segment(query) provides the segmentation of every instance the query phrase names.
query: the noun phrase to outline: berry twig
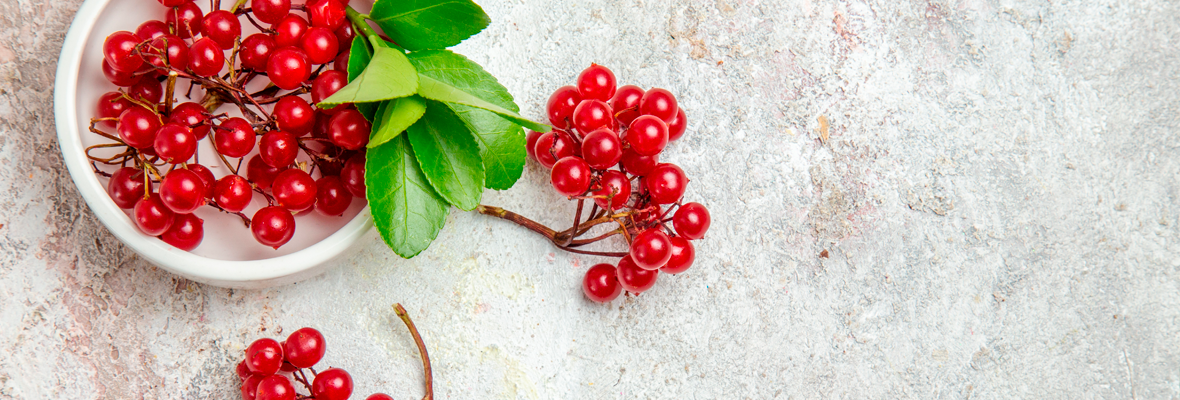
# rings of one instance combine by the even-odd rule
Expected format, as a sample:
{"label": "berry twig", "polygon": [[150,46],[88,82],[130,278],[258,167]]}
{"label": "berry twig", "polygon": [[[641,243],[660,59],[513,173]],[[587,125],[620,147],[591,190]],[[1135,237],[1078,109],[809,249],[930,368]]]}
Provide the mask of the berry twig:
{"label": "berry twig", "polygon": [[426,347],[415,325],[402,305],[398,303],[394,305],[395,312],[398,316],[405,324],[410,331],[419,350],[424,369],[425,383],[425,395],[422,400],[433,400],[433,388],[432,371],[430,362]]}

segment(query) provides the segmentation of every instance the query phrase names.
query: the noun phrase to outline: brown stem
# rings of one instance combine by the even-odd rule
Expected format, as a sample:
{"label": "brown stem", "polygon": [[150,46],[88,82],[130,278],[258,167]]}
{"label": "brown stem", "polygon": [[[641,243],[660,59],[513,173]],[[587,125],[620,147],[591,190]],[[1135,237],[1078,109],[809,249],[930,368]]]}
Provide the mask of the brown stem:
{"label": "brown stem", "polygon": [[[624,257],[627,252],[602,252],[582,250],[573,247],[604,239],[605,237],[590,239],[575,245],[573,241],[563,244],[563,238],[558,238],[558,236],[567,232],[559,233],[537,222],[510,211],[505,210],[499,207],[483,205],[479,205],[475,210],[479,213],[507,220],[529,229],[547,238],[560,249],[574,253],[614,257]],[[576,226],[579,231],[602,223],[615,222],[620,223],[622,234],[629,238],[626,231],[627,227],[619,219],[628,216],[632,212],[623,212],[617,214],[596,218]]]}
{"label": "brown stem", "polygon": [[422,400],[433,400],[433,386],[432,371],[430,362],[426,347],[415,325],[402,305],[399,303],[394,305],[395,312],[398,316],[405,324],[410,331],[419,350],[424,369],[425,383],[425,395]]}
{"label": "brown stem", "polygon": [[581,220],[581,216],[585,199],[579,199],[573,225],[567,230],[557,234],[554,239],[555,243],[560,247],[567,247],[570,243],[570,242],[577,233]]}
{"label": "brown stem", "polygon": [[555,231],[541,224],[513,212],[505,210],[499,207],[480,205],[476,209],[479,213],[507,220],[515,223],[531,230],[544,236],[551,241],[554,241]]}
{"label": "brown stem", "polygon": [[166,86],[165,101],[165,113],[170,114],[172,110],[173,106],[173,101],[175,86],[178,75],[174,70],[168,74]]}

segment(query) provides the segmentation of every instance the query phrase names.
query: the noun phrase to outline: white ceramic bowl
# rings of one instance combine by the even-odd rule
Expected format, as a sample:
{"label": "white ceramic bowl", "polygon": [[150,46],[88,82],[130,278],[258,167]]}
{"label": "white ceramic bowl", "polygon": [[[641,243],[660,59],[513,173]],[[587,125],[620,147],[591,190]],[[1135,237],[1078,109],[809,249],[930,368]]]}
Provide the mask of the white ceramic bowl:
{"label": "white ceramic bowl", "polygon": [[[96,113],[97,101],[100,95],[117,88],[103,77],[101,69],[101,48],[106,36],[118,30],[134,31],[139,24],[149,19],[163,19],[165,8],[154,0],[86,0],[79,9],[66,37],[58,64],[55,86],[55,114],[59,143],[65,163],[77,188],[98,219],[119,239],[150,262],[166,270],[192,280],[222,287],[259,288],[290,283],[321,273],[344,258],[342,254],[360,240],[373,225],[365,199],[357,198],[343,217],[329,217],[313,212],[296,217],[296,230],[293,239],[278,250],[258,244],[238,217],[222,213],[209,207],[202,207],[196,214],[204,220],[204,241],[192,252],[182,251],[139,231],[127,212],[119,208],[107,194],[107,178],[97,176],[84,152],[87,146],[110,141],[88,131],[89,121]],[[202,140],[199,156],[217,177],[227,174],[229,169],[219,163],[208,163],[215,158],[208,140]],[[256,194],[252,205],[244,211],[248,216],[265,204],[265,199]],[[177,98],[185,102],[184,91],[188,85],[177,85]],[[243,23],[244,36],[256,31],[247,23]],[[208,7],[208,1],[200,0],[196,2],[204,9]],[[224,106],[218,112],[230,111],[232,107]],[[232,4],[232,0],[222,0],[223,5]]]}

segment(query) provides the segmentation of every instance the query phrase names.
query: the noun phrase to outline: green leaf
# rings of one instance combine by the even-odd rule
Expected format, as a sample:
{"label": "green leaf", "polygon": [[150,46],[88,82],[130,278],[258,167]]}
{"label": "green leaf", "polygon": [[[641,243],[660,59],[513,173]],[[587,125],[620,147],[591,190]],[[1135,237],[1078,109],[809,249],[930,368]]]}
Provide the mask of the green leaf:
{"label": "green leaf", "polygon": [[477,4],[470,0],[377,0],[368,16],[395,42],[408,50],[441,49],[455,45],[486,28],[491,20]]}
{"label": "green leaf", "polygon": [[360,103],[381,101],[408,96],[415,93],[417,86],[417,73],[402,51],[379,46],[374,49],[373,57],[365,68],[347,85],[328,98],[321,101],[319,105],[336,105],[346,103]]}
{"label": "green leaf", "polygon": [[376,114],[379,122],[373,125],[368,147],[372,148],[382,144],[398,136],[410,126],[422,117],[426,109],[425,101],[416,95],[397,99],[381,102]]}
{"label": "green leaf", "polygon": [[366,158],[366,192],[375,226],[386,243],[395,253],[404,258],[414,257],[429,246],[445,223],[448,206],[427,181],[419,168],[408,139],[403,135],[367,151]]}
{"label": "green leaf", "polygon": [[[347,68],[348,78],[348,82],[353,82],[368,65],[372,57],[372,51],[370,50],[366,40],[360,34],[353,39],[351,44]],[[360,103],[355,105],[358,110],[369,121],[373,123],[378,106],[376,103]]]}
{"label": "green leaf", "polygon": [[512,111],[491,103],[446,83],[424,76],[419,76],[418,94],[426,98],[451,103],[455,103],[478,108],[493,112],[504,118],[528,128],[540,132],[548,132],[552,127],[529,120]]}
{"label": "green leaf", "polygon": [[[492,189],[501,190],[510,188],[521,176],[526,158],[525,137],[520,126],[485,110],[454,103],[446,103],[463,121],[474,134],[480,148],[480,154],[486,172],[485,187]],[[421,76],[427,76],[458,88],[511,111],[520,111],[510,93],[489,73],[476,63],[463,56],[447,50],[432,50],[410,53],[408,57]]]}
{"label": "green leaf", "polygon": [[468,211],[474,209],[479,203],[484,186],[484,170],[479,154],[479,149],[468,129],[454,112],[445,105],[435,102],[427,102],[426,114],[407,130],[408,136],[420,166],[428,180],[440,196],[456,207]]}

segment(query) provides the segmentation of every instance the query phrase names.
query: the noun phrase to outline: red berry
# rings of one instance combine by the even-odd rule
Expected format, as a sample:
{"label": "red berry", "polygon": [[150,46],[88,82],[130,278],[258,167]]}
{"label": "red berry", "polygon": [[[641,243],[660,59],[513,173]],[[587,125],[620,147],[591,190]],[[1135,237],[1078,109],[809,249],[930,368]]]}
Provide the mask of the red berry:
{"label": "red berry", "polygon": [[299,46],[302,38],[309,28],[308,22],[303,18],[293,13],[282,18],[279,22],[272,25],[271,27],[275,32],[275,41],[280,47],[295,46]]}
{"label": "red berry", "polygon": [[688,181],[682,169],[673,164],[665,163],[660,163],[652,171],[645,176],[645,186],[654,202],[658,204],[667,204],[674,203],[681,198],[685,190]]}
{"label": "red berry", "polygon": [[339,27],[335,29],[334,34],[335,32],[338,42],[338,47],[341,51],[342,54],[347,54],[351,47],[355,34],[353,27],[351,23],[341,23]]}
{"label": "red berry", "polygon": [[[312,84],[311,95],[313,103],[318,103],[334,94],[342,88],[347,85],[347,73],[339,70],[322,71]],[[333,114],[344,108],[339,106],[328,109],[323,109],[324,113]]]}
{"label": "red berry", "polygon": [[138,82],[134,84],[128,89],[127,93],[129,97],[150,103],[157,103],[162,100],[163,92],[163,84],[151,76],[143,76]]}
{"label": "red berry", "polygon": [[694,247],[689,240],[679,236],[670,238],[671,248],[671,256],[668,262],[659,270],[662,272],[676,274],[686,271],[692,264],[695,258],[695,251]]}
{"label": "red berry", "polygon": [[160,236],[161,240],[179,249],[186,251],[191,251],[201,244],[203,237],[203,221],[194,215],[190,214],[181,214],[176,216],[174,222],[171,227]]}
{"label": "red berry", "polygon": [[678,108],[676,116],[671,120],[667,122],[668,128],[668,141],[674,141],[682,137],[686,130],[687,126],[687,120],[686,115],[683,109]]}
{"label": "red berry", "polygon": [[207,135],[211,128],[209,124],[209,117],[204,107],[197,103],[191,102],[186,102],[175,106],[169,116],[169,122],[180,124],[191,129],[197,140],[201,140]]}
{"label": "red berry", "polygon": [[590,99],[586,99],[581,102],[574,111],[572,119],[574,126],[579,132],[588,133],[599,128],[606,127],[613,129],[615,120],[611,109],[604,101]]}
{"label": "red berry", "polygon": [[159,117],[153,112],[138,106],[134,106],[126,110],[120,115],[116,129],[121,139],[129,146],[139,149],[149,148],[154,144],[155,136],[161,124]]}
{"label": "red berry", "polygon": [[338,216],[343,214],[347,210],[351,203],[353,196],[344,185],[340,178],[333,176],[325,176],[316,181],[317,190],[315,207],[322,213],[329,216]]}
{"label": "red berry", "polygon": [[237,364],[236,368],[236,372],[240,379],[240,380],[244,381],[252,375],[247,366],[246,365],[244,359]]}
{"label": "red berry", "polygon": [[130,72],[124,72],[114,69],[105,58],[102,63],[102,70],[104,75],[109,81],[117,86],[124,87],[130,86],[140,81],[140,76],[134,75],[134,71]]}
{"label": "red berry", "polygon": [[206,199],[212,199],[214,192],[214,186],[217,182],[211,171],[201,164],[192,163],[190,164],[186,164],[186,168],[198,175],[206,189],[205,194]]}
{"label": "red berry", "polygon": [[266,190],[270,189],[275,178],[285,168],[278,168],[268,165],[262,160],[260,156],[254,155],[247,163],[247,178],[261,189]]}
{"label": "red berry", "polygon": [[291,333],[283,344],[286,360],[298,368],[305,368],[312,367],[321,360],[326,351],[326,346],[324,336],[317,330],[312,328],[304,327]]}
{"label": "red berry", "polygon": [[152,193],[149,197],[140,199],[135,206],[133,212],[133,218],[137,226],[141,231],[150,236],[157,236],[167,231],[173,223],[174,219],[174,213],[163,204],[158,193]]}
{"label": "red berry", "polygon": [[278,168],[284,168],[290,166],[295,160],[299,150],[298,141],[293,135],[284,131],[272,131],[263,135],[259,143],[259,154],[264,162],[268,165]]}
{"label": "red berry", "polygon": [[586,135],[583,139],[581,149],[581,153],[587,163],[593,168],[597,170],[605,170],[617,164],[622,156],[622,145],[616,133],[606,128],[600,128]]}
{"label": "red berry", "polygon": [[274,24],[279,21],[290,13],[291,5],[291,0],[251,0],[252,9],[254,16],[264,23]]}
{"label": "red berry", "polygon": [[644,269],[651,270],[657,269],[665,265],[671,257],[671,244],[668,236],[661,229],[649,229],[635,236],[631,244],[629,255],[636,265]]}
{"label": "red berry", "polygon": [[165,20],[167,23],[180,38],[185,39],[192,37],[194,34],[200,32],[203,18],[203,11],[194,3],[190,1],[179,4],[167,11]]}
{"label": "red berry", "polygon": [[353,383],[351,377],[345,370],[338,368],[330,368],[317,374],[312,384],[311,392],[313,397],[317,400],[346,400],[351,395],[353,388]]}
{"label": "red berry", "polygon": [[[119,118],[121,114],[132,106],[132,103],[128,100],[119,92],[109,92],[101,95],[97,105],[97,116],[100,118]],[[110,128],[116,127],[116,120],[108,120],[100,122],[100,125]]]}
{"label": "red berry", "polygon": [[123,167],[118,170],[112,175],[108,184],[108,193],[117,206],[123,209],[132,209],[140,199],[143,199],[145,193],[144,189],[145,185],[144,177],[142,171],[129,167]]}
{"label": "red berry", "polygon": [[540,132],[529,130],[526,136],[526,151],[529,158],[537,162],[537,159],[535,149],[536,144],[538,140],[543,134]]}
{"label": "red berry", "polygon": [[658,270],[649,270],[641,268],[636,264],[630,255],[621,259],[616,270],[616,275],[620,285],[624,289],[633,293],[641,293],[653,287],[658,276]]}
{"label": "red berry", "polygon": [[341,50],[335,59],[334,59],[332,68],[336,71],[347,72],[349,52],[351,50],[347,47],[342,47]]}
{"label": "red berry", "polygon": [[[300,41],[302,48],[307,54],[310,61],[314,64],[324,64],[333,61],[337,55],[339,50],[337,39],[333,31],[327,28],[317,26],[309,29],[302,37]],[[332,0],[320,0],[323,1],[334,1]]]}
{"label": "red berry", "polygon": [[659,155],[645,156],[640,155],[631,149],[626,149],[623,153],[620,163],[628,173],[638,176],[642,176],[646,175],[659,163]]}
{"label": "red berry", "polygon": [[278,128],[291,133],[297,136],[303,136],[310,132],[314,126],[315,122],[315,111],[302,97],[294,96],[286,96],[279,100],[276,104],[273,112]]}
{"label": "red berry", "polygon": [[705,206],[695,202],[682,204],[673,217],[673,225],[677,233],[686,238],[694,240],[702,238],[707,231],[711,223],[711,218],[709,213]]}
{"label": "red berry", "polygon": [[170,122],[160,127],[157,132],[154,142],[154,147],[158,156],[168,163],[177,164],[182,163],[190,159],[195,153],[197,149],[197,139],[190,129],[182,125]]}
{"label": "red berry", "polygon": [[593,63],[591,66],[581,72],[577,79],[578,91],[582,99],[593,99],[605,102],[610,100],[614,96],[616,89],[616,80],[614,75],[608,68]]}
{"label": "red berry", "polygon": [[394,400],[393,397],[383,393],[377,393],[367,397],[365,400]]}
{"label": "red berry", "polygon": [[258,386],[256,400],[295,400],[297,395],[290,381],[287,377],[280,375],[271,375],[261,380]]}
{"label": "red berry", "polygon": [[165,34],[152,39],[143,49],[143,58],[147,60],[150,64],[158,68],[167,68],[171,67],[180,70],[184,70],[189,64],[189,53],[190,49],[181,37],[170,34]]}
{"label": "red berry", "polygon": [[161,35],[169,33],[168,25],[164,22],[159,20],[148,20],[137,27],[135,34],[142,40],[151,40]]}
{"label": "red berry", "polygon": [[275,178],[272,185],[272,190],[276,201],[279,205],[296,212],[306,210],[315,204],[317,192],[316,182],[308,173],[295,167],[279,173]]}
{"label": "red berry", "polygon": [[678,108],[677,102],[675,98],[669,91],[659,88],[654,88],[647,91],[643,96],[640,102],[640,113],[644,115],[652,115],[666,122],[671,121],[676,115]]}
{"label": "red berry", "polygon": [[161,4],[167,7],[171,7],[179,5],[184,3],[194,1],[192,0],[158,0]]}
{"label": "red berry", "polygon": [[183,214],[191,213],[205,203],[206,189],[202,180],[197,174],[187,169],[178,168],[171,171],[163,178],[159,191],[162,202],[171,210],[176,213]]}
{"label": "red berry", "polygon": [[188,68],[195,74],[204,77],[218,76],[225,66],[225,60],[223,50],[217,42],[207,37],[199,39],[193,43],[190,49]]}
{"label": "red berry", "polygon": [[349,109],[338,112],[329,120],[328,136],[332,143],[340,147],[350,150],[356,150],[365,146],[368,142],[371,129],[371,125],[360,112],[354,109]]}
{"label": "red berry", "polygon": [[647,115],[643,115],[634,120],[627,131],[625,139],[632,150],[641,155],[652,156],[660,153],[666,146],[668,142],[668,128],[665,122],[653,116]]}
{"label": "red berry", "polygon": [[243,157],[253,150],[256,139],[256,134],[249,122],[244,119],[237,117],[232,117],[221,122],[214,130],[214,144],[217,151],[226,156],[233,157]]}
{"label": "red berry", "polygon": [[275,85],[282,89],[289,90],[295,89],[301,86],[309,77],[311,73],[311,66],[307,56],[303,50],[295,47],[283,47],[273,52],[270,57],[267,63],[267,70],[268,76]]}
{"label": "red berry", "polygon": [[616,113],[617,119],[625,125],[630,125],[632,121],[640,115],[639,108],[640,101],[645,92],[637,86],[631,85],[626,85],[618,88],[610,103],[611,109]]}
{"label": "red berry", "polygon": [[604,303],[611,301],[618,297],[622,291],[622,287],[616,277],[616,269],[614,265],[602,263],[592,266],[585,274],[582,287],[586,297],[595,302]]}
{"label": "red berry", "polygon": [[576,87],[572,86],[563,86],[555,91],[548,100],[547,105],[547,111],[550,122],[556,127],[565,129],[572,126],[572,116],[576,107],[581,103],[582,99]]}
{"label": "red berry", "polygon": [[547,168],[552,168],[557,161],[562,158],[579,155],[580,149],[576,144],[572,137],[567,133],[559,131],[553,131],[542,134],[537,140],[534,151],[538,161]]}
{"label": "red berry", "polygon": [[133,33],[126,31],[118,31],[108,36],[104,41],[103,50],[104,58],[112,68],[127,73],[136,71],[142,65],[142,59],[138,56],[134,54],[134,49],[142,41],[139,37]]}
{"label": "red berry", "polygon": [[344,165],[340,172],[340,177],[345,187],[353,196],[365,198],[366,190],[364,175],[366,159],[363,153],[351,157]]}
{"label": "red berry", "polygon": [[202,21],[201,32],[204,36],[213,40],[223,49],[232,49],[237,39],[241,34],[241,25],[238,17],[228,10],[216,10],[205,15]]}
{"label": "red berry", "polygon": [[624,174],[618,171],[612,170],[605,170],[601,175],[598,186],[601,187],[591,193],[595,196],[604,196],[600,198],[593,199],[600,207],[610,210],[620,209],[626,204],[630,197],[632,191],[630,182]]}
{"label": "red berry", "polygon": [[263,376],[269,376],[275,374],[279,369],[283,360],[284,353],[282,348],[278,342],[273,339],[267,338],[262,338],[253,342],[246,350],[245,362],[248,368],[253,374]]}
{"label": "red berry", "polygon": [[257,396],[257,390],[261,381],[264,378],[257,375],[251,375],[243,379],[241,390],[243,399],[246,400],[256,400]]}
{"label": "red berry", "polygon": [[346,12],[346,3],[336,0],[317,0],[309,2],[308,11],[309,17],[313,26],[326,28],[330,30],[335,30],[341,26],[345,20]]}
{"label": "red berry", "polygon": [[[257,241],[262,244],[277,249],[290,240],[294,234],[295,226],[295,221],[291,212],[281,207],[271,206],[258,210],[253,217],[251,223],[251,231]],[[278,370],[278,364],[274,368]]]}
{"label": "red berry", "polygon": [[217,181],[214,191],[214,201],[221,208],[231,212],[239,212],[245,209],[249,204],[253,196],[253,193],[250,185],[245,179],[237,175],[228,175]]}
{"label": "red berry", "polygon": [[263,71],[267,69],[267,64],[271,54],[278,46],[272,35],[261,33],[256,33],[245,38],[241,43],[239,50],[239,54],[242,66],[256,70]]}
{"label": "red berry", "polygon": [[555,163],[551,172],[551,183],[558,192],[566,196],[575,196],[583,194],[589,188],[592,172],[589,165],[581,158],[573,156],[562,158],[562,159]]}

